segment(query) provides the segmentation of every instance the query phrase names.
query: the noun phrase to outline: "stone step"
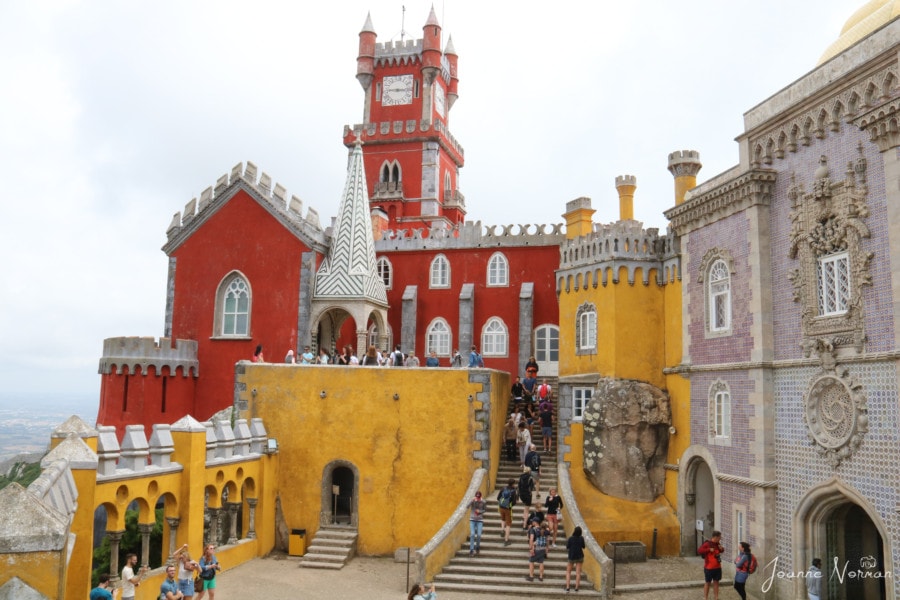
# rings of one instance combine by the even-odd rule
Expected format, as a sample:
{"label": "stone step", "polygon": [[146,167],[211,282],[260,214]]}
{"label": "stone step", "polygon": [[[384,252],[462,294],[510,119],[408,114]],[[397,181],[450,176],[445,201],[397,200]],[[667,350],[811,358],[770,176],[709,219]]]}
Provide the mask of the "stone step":
{"label": "stone step", "polygon": [[300,561],[300,567],[307,568],[334,569],[341,569],[351,557],[355,554],[358,532],[354,529],[343,527],[328,526],[320,528],[305,554]]}
{"label": "stone step", "polygon": [[520,597],[549,598],[561,598],[600,597],[599,593],[589,588],[582,577],[582,586],[578,594],[573,596],[573,592],[567,594],[564,589],[564,583],[555,580],[551,582],[547,580],[540,582],[536,579],[532,582],[526,582],[523,575],[521,584],[511,585],[500,585],[494,584],[487,580],[473,579],[466,583],[448,582],[442,582],[438,576],[435,581],[440,582],[440,590],[447,591],[453,591],[476,595],[484,594],[496,597],[505,595]]}

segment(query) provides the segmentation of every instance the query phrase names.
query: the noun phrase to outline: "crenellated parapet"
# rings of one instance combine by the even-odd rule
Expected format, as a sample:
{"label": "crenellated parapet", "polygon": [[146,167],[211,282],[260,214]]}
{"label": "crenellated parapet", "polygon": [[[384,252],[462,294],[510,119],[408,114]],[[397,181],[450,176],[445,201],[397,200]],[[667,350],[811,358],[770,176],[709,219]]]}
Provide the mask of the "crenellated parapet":
{"label": "crenellated parapet", "polygon": [[465,249],[489,247],[493,248],[527,246],[557,246],[565,240],[565,228],[564,224],[518,225],[495,225],[485,226],[479,221],[466,221],[465,223],[450,227],[438,226],[427,229],[384,230],[382,239],[375,242],[375,251],[380,252],[386,251],[434,249]]}
{"label": "crenellated parapet", "polygon": [[260,202],[264,207],[312,245],[321,245],[322,250],[327,247],[326,233],[321,226],[318,211],[308,207],[305,218],[303,214],[303,201],[295,195],[288,196],[286,188],[278,182],[273,185],[273,179],[265,172],[259,173],[256,165],[248,161],[245,168],[243,163],[239,163],[233,167],[230,173],[220,176],[214,186],[207,187],[201,194],[199,201],[194,197],[187,203],[183,211],[175,213],[166,232],[168,241],[162,249],[168,253],[180,244],[200,223],[210,216],[241,187]]}
{"label": "crenellated parapet", "polygon": [[154,367],[157,375],[161,374],[164,368],[168,368],[169,374],[174,375],[180,370],[183,377],[199,375],[199,362],[197,356],[197,340],[176,340],[173,348],[170,338],[160,338],[131,336],[104,339],[103,353],[99,365],[99,373],[103,375],[122,373],[126,367],[129,374],[135,374],[139,368],[142,375],[147,375],[149,367]]}
{"label": "crenellated parapet", "polygon": [[450,132],[448,127],[442,120],[416,119],[377,122],[370,122],[362,124],[345,125],[343,134],[345,145],[349,147],[356,142],[357,138],[363,133],[363,143],[386,143],[395,141],[398,137],[402,137],[404,141],[409,141],[408,135],[419,133],[422,137],[422,141],[433,138],[437,138],[444,149],[462,160],[465,155],[465,150]]}
{"label": "crenellated parapet", "polygon": [[[661,285],[679,276],[677,266],[680,249],[677,237],[673,231],[668,231],[662,236],[657,228],[644,228],[641,222],[633,220],[623,220],[608,224],[595,224],[591,234],[563,241],[560,245],[560,266],[558,272],[558,281],[577,279],[576,275],[581,275],[585,286],[591,281],[594,287],[600,284],[606,286],[611,273],[612,283],[618,283],[618,273],[623,266],[627,269],[629,285],[634,285],[637,271],[641,271],[643,285],[649,285],[651,270],[656,272],[656,284]],[[570,284],[566,284],[567,292]]]}

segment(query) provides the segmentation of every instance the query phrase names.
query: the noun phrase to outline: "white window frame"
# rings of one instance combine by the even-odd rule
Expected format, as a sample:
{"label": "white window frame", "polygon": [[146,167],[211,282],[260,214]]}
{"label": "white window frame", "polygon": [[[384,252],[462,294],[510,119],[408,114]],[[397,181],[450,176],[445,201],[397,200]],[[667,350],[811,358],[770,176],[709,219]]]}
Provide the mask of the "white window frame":
{"label": "white window frame", "polygon": [[[846,313],[850,305],[852,278],[851,280],[849,254],[846,250],[835,254],[819,257],[817,263],[817,286],[818,312],[819,316],[832,316]],[[845,282],[845,287],[841,286],[841,277]]]}
{"label": "white window frame", "polygon": [[[243,339],[250,338],[252,309],[252,289],[246,276],[237,271],[232,271],[221,280],[216,293],[214,327],[213,337],[222,338],[236,338]],[[241,306],[240,297],[237,301],[237,306],[230,307],[230,298],[234,293],[246,295],[245,306]],[[234,317],[229,327],[228,317]],[[243,316],[243,327],[241,327],[241,316]]]}
{"label": "white window frame", "polygon": [[504,254],[500,252],[496,252],[490,258],[488,262],[487,273],[487,287],[509,287],[509,266],[508,261]]}
{"label": "white window frame", "polygon": [[438,254],[431,262],[430,269],[429,287],[432,289],[450,288],[450,263],[446,256],[442,254]]}
{"label": "white window frame", "polygon": [[726,389],[715,390],[713,399],[714,405],[714,424],[715,428],[714,432],[716,438],[731,438],[731,404],[730,391]]}
{"label": "white window frame", "polygon": [[593,391],[593,387],[572,387],[572,420],[575,422],[582,422],[585,409],[592,398]]}
{"label": "white window frame", "polygon": [[429,325],[426,331],[426,356],[430,355],[431,351],[435,351],[438,356],[444,356],[448,357],[451,355],[452,341],[452,332],[448,323],[442,318],[436,318]]}
{"label": "white window frame", "polygon": [[579,323],[578,350],[583,352],[585,351],[596,350],[597,344],[597,315],[596,310],[585,310],[578,315]]}
{"label": "white window frame", "polygon": [[508,329],[503,321],[498,317],[490,317],[482,328],[481,341],[482,356],[508,356],[509,338]]}
{"label": "white window frame", "polygon": [[379,276],[384,283],[386,289],[392,289],[392,281],[393,269],[392,264],[387,257],[382,256],[377,259],[376,264],[376,270]]}
{"label": "white window frame", "polygon": [[727,263],[723,260],[719,259],[714,261],[709,270],[708,281],[709,330],[716,333],[728,331],[731,327],[731,275]]}
{"label": "white window frame", "polygon": [[734,545],[738,546],[740,542],[747,542],[746,513],[745,507],[741,506],[735,506],[734,511]]}

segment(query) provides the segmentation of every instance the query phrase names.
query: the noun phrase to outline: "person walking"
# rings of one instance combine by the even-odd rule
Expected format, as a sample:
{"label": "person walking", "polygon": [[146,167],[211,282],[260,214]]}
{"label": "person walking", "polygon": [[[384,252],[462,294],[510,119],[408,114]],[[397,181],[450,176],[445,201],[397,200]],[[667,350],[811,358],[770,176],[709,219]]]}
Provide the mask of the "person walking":
{"label": "person walking", "polygon": [[519,477],[517,487],[518,496],[523,504],[524,509],[522,518],[523,522],[522,527],[523,531],[528,531],[529,513],[532,501],[532,495],[534,488],[534,482],[531,475],[531,471],[530,467],[522,466],[522,473]]}
{"label": "person walking", "polygon": [[525,458],[531,446],[531,436],[527,426],[523,419],[518,425],[517,439],[516,443],[519,454],[520,466],[526,466]]}
{"label": "person walking", "polygon": [[370,345],[367,350],[366,354],[362,362],[362,366],[379,366],[379,362],[376,348],[374,345]]}
{"label": "person walking", "polygon": [[518,500],[518,496],[515,487],[516,482],[514,478],[509,478],[506,487],[500,490],[497,497],[501,522],[501,526],[504,539],[504,546],[510,546],[510,541],[509,537],[512,524],[512,512]]}
{"label": "person walking", "polygon": [[265,362],[263,352],[263,348],[261,344],[257,345],[252,358],[252,362],[261,363]]}
{"label": "person walking", "polygon": [[480,554],[480,543],[483,531],[483,521],[486,504],[482,497],[482,493],[477,491],[474,498],[469,502],[468,507],[470,510],[470,525],[469,548],[469,555],[471,556]]}
{"label": "person walking", "polygon": [[556,487],[551,487],[548,492],[548,495],[545,501],[546,515],[552,537],[550,547],[555,549],[558,529],[559,516],[564,505],[561,497],[557,493]]}
{"label": "person walking", "polygon": [[216,580],[216,573],[222,569],[214,553],[215,548],[215,544],[207,544],[204,549],[204,552],[199,561],[200,577],[203,581],[203,590],[197,594],[197,600],[202,600],[208,591],[210,600],[214,600],[215,596]]}
{"label": "person walking", "polygon": [[736,569],[735,573],[733,586],[741,598],[741,600],[746,600],[747,597],[745,587],[746,582],[749,575],[752,562],[751,546],[746,542],[740,542],[741,551],[735,561],[734,560]]}
{"label": "person walking", "polygon": [[552,447],[553,419],[552,406],[548,403],[542,403],[540,408],[539,419],[541,428],[543,447],[544,452],[548,454],[552,453]]}
{"label": "person walking", "polygon": [[718,600],[719,596],[719,583],[722,577],[721,559],[720,556],[724,549],[720,542],[721,540],[721,532],[713,530],[711,538],[703,543],[698,550],[698,554],[704,558],[704,600],[708,600],[709,590],[712,586],[714,600]]}
{"label": "person walking", "polygon": [[534,565],[538,563],[539,567],[538,579],[542,582],[544,573],[544,564],[547,554],[547,528],[545,523],[534,523],[529,532],[529,576],[525,579],[531,583],[534,579]]}
{"label": "person walking", "polygon": [[542,461],[539,453],[537,452],[535,444],[531,443],[529,447],[529,451],[526,453],[525,460],[525,464],[530,467],[532,476],[535,482],[536,499],[540,499],[540,485]]}
{"label": "person walking", "polygon": [[484,368],[484,362],[481,354],[477,352],[477,349],[475,345],[471,346],[469,359],[468,368]]}
{"label": "person walking", "polygon": [[511,392],[512,400],[514,405],[519,405],[523,403],[524,393],[524,387],[519,376],[516,376],[515,380],[511,387]]}
{"label": "person walking", "polygon": [[574,591],[579,592],[582,567],[584,559],[584,550],[586,546],[582,533],[581,526],[575,526],[573,533],[568,539],[566,543],[567,555],[566,580],[565,591],[570,592],[570,577],[573,566],[575,569],[575,584]]}
{"label": "person walking", "polygon": [[818,558],[814,558],[810,567],[806,575],[806,587],[809,600],[821,600],[822,594],[822,574],[821,569],[822,561]]}

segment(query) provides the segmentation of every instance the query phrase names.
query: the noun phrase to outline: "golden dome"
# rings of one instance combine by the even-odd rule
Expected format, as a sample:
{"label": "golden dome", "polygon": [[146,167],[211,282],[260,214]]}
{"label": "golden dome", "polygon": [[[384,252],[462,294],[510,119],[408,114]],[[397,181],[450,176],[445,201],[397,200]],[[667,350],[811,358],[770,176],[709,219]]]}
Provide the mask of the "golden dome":
{"label": "golden dome", "polygon": [[819,60],[817,66],[822,64],[845,50],[900,15],[900,0],[870,0],[849,18],[842,29],[840,37],[827,48]]}

